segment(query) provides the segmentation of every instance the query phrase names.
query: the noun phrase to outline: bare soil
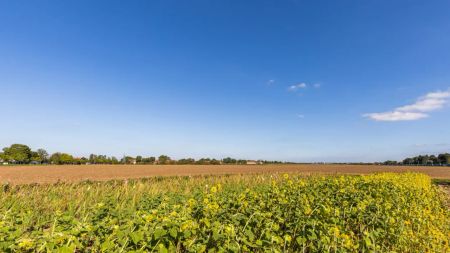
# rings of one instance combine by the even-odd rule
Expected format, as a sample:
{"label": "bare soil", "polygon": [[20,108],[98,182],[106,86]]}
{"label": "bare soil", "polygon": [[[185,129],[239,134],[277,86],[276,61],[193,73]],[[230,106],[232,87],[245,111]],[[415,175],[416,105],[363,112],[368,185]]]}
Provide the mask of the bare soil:
{"label": "bare soil", "polygon": [[450,167],[444,167],[388,166],[366,165],[298,165],[291,164],[289,165],[69,165],[59,166],[55,165],[37,166],[0,166],[0,183],[23,184],[39,183],[74,182],[86,180],[101,181],[116,179],[130,179],[160,176],[183,176],[206,175],[235,174],[268,173],[292,173],[315,174],[364,174],[378,172],[418,172],[426,174],[433,178],[446,179],[450,179]]}

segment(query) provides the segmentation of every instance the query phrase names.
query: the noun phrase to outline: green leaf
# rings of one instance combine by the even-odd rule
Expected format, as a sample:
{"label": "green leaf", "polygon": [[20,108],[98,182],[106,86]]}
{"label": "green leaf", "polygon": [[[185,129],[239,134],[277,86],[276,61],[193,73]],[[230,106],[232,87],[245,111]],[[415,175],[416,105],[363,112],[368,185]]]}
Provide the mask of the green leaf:
{"label": "green leaf", "polygon": [[154,234],[154,238],[157,240],[167,234],[166,230],[158,228],[158,229],[155,230]]}
{"label": "green leaf", "polygon": [[176,227],[172,227],[169,232],[170,236],[176,239],[177,237],[178,231]]}
{"label": "green leaf", "polygon": [[144,239],[144,235],[143,232],[135,231],[137,232],[134,232],[130,233],[130,236],[133,242],[133,243],[137,245],[138,243]]}

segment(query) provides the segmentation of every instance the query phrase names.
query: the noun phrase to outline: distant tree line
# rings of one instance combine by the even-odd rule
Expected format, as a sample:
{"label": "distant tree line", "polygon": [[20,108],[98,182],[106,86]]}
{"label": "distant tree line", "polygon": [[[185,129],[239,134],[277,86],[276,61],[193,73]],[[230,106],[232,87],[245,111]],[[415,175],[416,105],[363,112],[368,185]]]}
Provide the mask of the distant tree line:
{"label": "distant tree line", "polygon": [[[72,155],[65,153],[57,152],[50,155],[45,149],[38,149],[34,151],[26,145],[22,144],[12,144],[11,146],[3,148],[3,152],[0,152],[0,164],[55,164],[59,165],[66,164],[174,164],[187,165],[191,164],[208,165],[233,164],[247,164],[249,160],[236,159],[228,157],[220,160],[208,158],[202,158],[198,160],[191,158],[187,158],[175,160],[166,155],[161,155],[158,157],[144,157],[139,155],[135,157],[129,156],[125,156],[121,159],[111,156],[92,154],[87,157],[75,157]],[[273,164],[284,163],[279,161],[265,161],[259,160],[252,163],[261,164]]]}
{"label": "distant tree line", "polygon": [[431,166],[440,165],[438,166],[445,165],[450,165],[450,154],[448,153],[443,153],[436,156],[437,155],[421,155],[413,157],[406,158],[402,161],[393,161],[389,160],[382,163],[385,165],[424,165]]}

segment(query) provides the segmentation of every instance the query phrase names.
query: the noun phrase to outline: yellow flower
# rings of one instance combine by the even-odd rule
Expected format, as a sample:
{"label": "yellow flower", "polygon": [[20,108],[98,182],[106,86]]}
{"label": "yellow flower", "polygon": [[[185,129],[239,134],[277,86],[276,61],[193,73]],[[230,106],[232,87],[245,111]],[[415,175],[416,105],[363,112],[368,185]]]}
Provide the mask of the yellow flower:
{"label": "yellow flower", "polygon": [[289,235],[285,235],[284,239],[285,239],[286,242],[291,242],[292,241],[292,237]]}
{"label": "yellow flower", "polygon": [[336,227],[331,228],[330,231],[335,237],[339,237],[340,233],[340,232],[339,228],[335,226]]}
{"label": "yellow flower", "polygon": [[21,239],[18,245],[19,248],[24,250],[28,250],[32,249],[34,245],[34,241],[31,239],[24,238],[26,239]]}
{"label": "yellow flower", "polygon": [[189,206],[193,207],[191,206],[195,205],[196,201],[195,199],[191,198],[188,200],[188,201]]}
{"label": "yellow flower", "polygon": [[144,215],[143,218],[144,218],[146,222],[150,222],[155,219],[154,215],[150,214],[146,215]]}

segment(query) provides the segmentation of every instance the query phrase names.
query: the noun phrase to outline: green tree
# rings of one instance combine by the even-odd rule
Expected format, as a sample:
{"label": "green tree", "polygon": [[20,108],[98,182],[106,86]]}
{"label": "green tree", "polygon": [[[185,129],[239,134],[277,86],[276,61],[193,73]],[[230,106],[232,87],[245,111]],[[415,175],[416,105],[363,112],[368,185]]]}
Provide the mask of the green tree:
{"label": "green tree", "polygon": [[127,164],[133,164],[135,162],[135,158],[134,158],[130,156],[126,156],[122,159],[122,163]]}
{"label": "green tree", "polygon": [[30,162],[31,160],[31,162],[42,163],[42,161],[37,152],[32,151],[31,154]]}
{"label": "green tree", "polygon": [[111,158],[111,163],[114,164],[119,164],[119,162],[117,158],[113,156]]}
{"label": "green tree", "polygon": [[222,159],[222,162],[225,164],[236,164],[237,162],[237,160],[229,157]]}
{"label": "green tree", "polygon": [[196,163],[197,164],[206,165],[210,164],[211,160],[210,158],[203,158],[199,159]]}
{"label": "green tree", "polygon": [[158,163],[161,164],[166,164],[170,163],[171,159],[169,156],[165,155],[162,155],[158,157]]}
{"label": "green tree", "polygon": [[396,165],[399,163],[396,161],[389,160],[387,161],[386,161],[382,164],[387,165]]}
{"label": "green tree", "polygon": [[61,164],[69,164],[73,163],[74,160],[73,156],[65,153],[62,153],[60,157],[60,160]]}
{"label": "green tree", "polygon": [[63,164],[70,164],[74,163],[74,159],[73,156],[70,155],[65,153],[60,153],[59,152],[52,154],[52,156],[50,158],[51,163],[60,165]]}
{"label": "green tree", "polygon": [[57,153],[52,154],[49,159],[52,164],[60,164],[60,159],[61,153],[57,152]]}
{"label": "green tree", "polygon": [[42,149],[38,149],[36,152],[40,159],[40,161],[44,163],[48,161],[49,155],[46,150]]}
{"label": "green tree", "polygon": [[188,164],[195,164],[195,159],[191,158],[187,158],[185,159],[181,159],[177,161],[177,164],[185,165]]}
{"label": "green tree", "polygon": [[8,162],[10,159],[5,153],[1,152],[0,153],[0,159],[1,161]]}
{"label": "green tree", "polygon": [[243,165],[247,164],[247,160],[245,160],[239,159],[241,160],[237,160],[237,164]]}
{"label": "green tree", "polygon": [[219,160],[213,159],[210,161],[210,164],[215,165],[220,165],[221,163]]}
{"label": "green tree", "polygon": [[31,150],[27,145],[19,144],[13,144],[9,147],[6,147],[3,149],[4,153],[9,159],[9,160],[13,160],[18,163],[29,163],[32,156],[32,154]]}
{"label": "green tree", "polygon": [[412,158],[408,158],[404,159],[402,163],[405,165],[409,165],[414,164],[414,159]]}
{"label": "green tree", "polygon": [[156,160],[156,158],[154,157],[146,157],[148,158],[143,158],[142,161],[144,164],[154,164]]}
{"label": "green tree", "polygon": [[137,164],[142,163],[142,159],[143,160],[142,156],[138,155],[137,157],[136,155],[136,163],[139,163]]}
{"label": "green tree", "polygon": [[88,159],[85,157],[81,157],[79,160],[80,164],[84,164],[88,163]]}
{"label": "green tree", "polygon": [[438,155],[438,159],[439,163],[444,164],[450,164],[450,154],[446,153],[444,154],[440,154]]}
{"label": "green tree", "polygon": [[95,164],[97,159],[97,155],[94,154],[90,154],[89,158],[89,162],[92,164]]}

